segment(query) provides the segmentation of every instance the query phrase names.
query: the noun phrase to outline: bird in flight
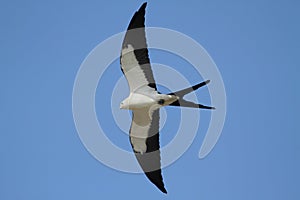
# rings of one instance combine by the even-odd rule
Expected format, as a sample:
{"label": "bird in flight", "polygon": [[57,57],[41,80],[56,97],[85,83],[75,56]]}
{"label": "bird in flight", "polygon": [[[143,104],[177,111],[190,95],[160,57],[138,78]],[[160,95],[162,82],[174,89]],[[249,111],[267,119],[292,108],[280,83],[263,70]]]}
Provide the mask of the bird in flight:
{"label": "bird in flight", "polygon": [[197,104],[183,99],[185,95],[209,83],[209,80],[200,83],[188,88],[175,92],[167,94],[161,94],[157,89],[151,68],[148,52],[145,31],[145,10],[147,3],[145,2],[133,16],[128,27],[123,41],[120,59],[121,69],[127,80],[130,90],[129,96],[121,102],[120,107],[122,109],[128,109],[132,111],[132,121],[130,129],[130,142],[138,162],[148,179],[160,190],[164,193],[167,193],[164,184],[161,170],[159,136],[159,109],[164,106],[172,106],[187,107],[205,109],[215,109],[214,107],[206,106],[201,104]]}

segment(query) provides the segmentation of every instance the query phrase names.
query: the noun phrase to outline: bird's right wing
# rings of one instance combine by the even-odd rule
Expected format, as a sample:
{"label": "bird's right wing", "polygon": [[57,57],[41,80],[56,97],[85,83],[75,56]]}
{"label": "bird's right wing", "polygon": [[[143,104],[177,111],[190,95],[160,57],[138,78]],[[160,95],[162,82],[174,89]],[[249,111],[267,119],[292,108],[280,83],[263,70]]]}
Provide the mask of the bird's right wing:
{"label": "bird's right wing", "polygon": [[128,82],[131,92],[136,92],[137,89],[156,91],[156,86],[155,82],[151,68],[148,52],[146,40],[145,27],[145,14],[146,2],[140,8],[134,15],[131,20],[124,38],[122,46],[120,62],[121,64],[121,69],[125,76]]}
{"label": "bird's right wing", "polygon": [[131,126],[130,131],[130,141],[137,160],[145,174],[151,182],[157,186],[162,192],[167,193],[167,192],[164,186],[161,170],[160,156],[159,133],[159,108],[153,111],[148,108],[136,110],[133,111],[133,117]]}

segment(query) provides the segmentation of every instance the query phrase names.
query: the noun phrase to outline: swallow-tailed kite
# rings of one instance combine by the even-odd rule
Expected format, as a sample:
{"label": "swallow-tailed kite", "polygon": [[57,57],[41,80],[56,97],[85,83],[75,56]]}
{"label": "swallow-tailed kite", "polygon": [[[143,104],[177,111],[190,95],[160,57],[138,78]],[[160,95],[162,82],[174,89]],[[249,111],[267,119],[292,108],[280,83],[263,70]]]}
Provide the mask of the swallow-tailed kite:
{"label": "swallow-tailed kite", "polygon": [[209,83],[209,80],[176,92],[167,94],[161,94],[157,89],[151,68],[148,52],[145,33],[145,10],[147,3],[144,3],[131,19],[123,41],[120,59],[121,69],[127,80],[130,90],[130,96],[120,103],[120,108],[132,110],[132,122],[130,130],[130,142],[138,162],[148,179],[160,189],[163,193],[167,193],[166,189],[165,189],[161,172],[159,136],[159,109],[164,106],[176,106],[209,109],[214,109],[214,107],[206,106],[187,101],[182,98],[189,93]]}

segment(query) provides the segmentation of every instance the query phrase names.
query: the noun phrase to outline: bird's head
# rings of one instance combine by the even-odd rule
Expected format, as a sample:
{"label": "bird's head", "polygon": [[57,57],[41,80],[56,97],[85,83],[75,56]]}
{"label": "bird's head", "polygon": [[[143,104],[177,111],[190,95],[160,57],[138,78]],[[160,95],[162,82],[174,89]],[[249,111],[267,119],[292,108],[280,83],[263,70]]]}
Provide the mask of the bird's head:
{"label": "bird's head", "polygon": [[129,104],[128,99],[123,100],[120,104],[120,109],[129,109]]}

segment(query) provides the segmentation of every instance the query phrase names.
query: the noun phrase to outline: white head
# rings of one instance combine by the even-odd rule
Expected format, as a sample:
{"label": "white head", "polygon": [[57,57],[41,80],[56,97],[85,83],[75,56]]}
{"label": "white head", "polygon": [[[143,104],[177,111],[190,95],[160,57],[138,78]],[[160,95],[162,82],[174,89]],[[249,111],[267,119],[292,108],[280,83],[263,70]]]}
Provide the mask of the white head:
{"label": "white head", "polygon": [[120,105],[120,109],[129,109],[129,105],[128,98],[127,98],[121,102]]}

